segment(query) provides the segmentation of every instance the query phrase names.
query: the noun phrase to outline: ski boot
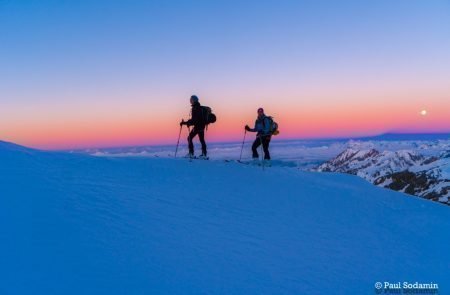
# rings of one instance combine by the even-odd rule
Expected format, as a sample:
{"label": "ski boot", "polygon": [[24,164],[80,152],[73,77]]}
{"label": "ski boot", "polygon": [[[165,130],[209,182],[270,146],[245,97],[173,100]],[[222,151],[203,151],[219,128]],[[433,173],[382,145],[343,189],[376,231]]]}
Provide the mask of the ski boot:
{"label": "ski boot", "polygon": [[209,159],[209,156],[208,158],[206,154],[201,154],[198,158],[198,159],[207,160]]}
{"label": "ski boot", "polygon": [[189,153],[187,154],[186,154],[184,158],[190,159],[194,159],[195,157],[193,153]]}

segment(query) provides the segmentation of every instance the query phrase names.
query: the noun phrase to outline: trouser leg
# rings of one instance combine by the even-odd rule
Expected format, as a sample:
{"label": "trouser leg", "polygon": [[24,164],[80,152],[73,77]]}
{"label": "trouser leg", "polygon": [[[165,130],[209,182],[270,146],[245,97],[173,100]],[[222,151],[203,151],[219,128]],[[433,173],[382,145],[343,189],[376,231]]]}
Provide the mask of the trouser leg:
{"label": "trouser leg", "polygon": [[264,158],[265,160],[269,160],[271,159],[270,157],[269,146],[271,138],[270,136],[264,136],[262,139],[263,148],[264,152]]}
{"label": "trouser leg", "polygon": [[189,134],[187,140],[188,138],[188,141],[189,153],[193,155],[194,154],[194,150],[193,139],[197,134],[197,132],[194,127],[194,129],[191,130]]}
{"label": "trouser leg", "polygon": [[202,147],[202,153],[205,157],[207,154],[207,148],[205,140],[205,134],[204,130],[202,130],[198,132],[199,139]]}
{"label": "trouser leg", "polygon": [[258,158],[259,156],[258,151],[257,153],[257,149],[261,144],[261,140],[259,136],[258,135],[252,145],[252,150],[253,158]]}

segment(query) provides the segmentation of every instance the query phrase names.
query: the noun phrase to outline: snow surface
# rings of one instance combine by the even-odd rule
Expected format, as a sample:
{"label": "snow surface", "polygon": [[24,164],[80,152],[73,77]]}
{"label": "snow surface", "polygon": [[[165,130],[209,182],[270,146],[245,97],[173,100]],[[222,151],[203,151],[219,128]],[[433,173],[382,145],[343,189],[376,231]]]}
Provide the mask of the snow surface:
{"label": "snow surface", "polygon": [[19,148],[3,143],[0,147],[0,221],[2,225],[0,251],[2,265],[0,294],[373,294],[375,281],[414,281],[438,283],[441,294],[450,294],[448,275],[450,267],[450,209],[446,206],[376,187],[357,177],[343,174],[306,172],[282,167],[273,167],[263,170],[258,167],[220,161],[194,161],[139,157],[114,158],[64,153],[48,153]]}

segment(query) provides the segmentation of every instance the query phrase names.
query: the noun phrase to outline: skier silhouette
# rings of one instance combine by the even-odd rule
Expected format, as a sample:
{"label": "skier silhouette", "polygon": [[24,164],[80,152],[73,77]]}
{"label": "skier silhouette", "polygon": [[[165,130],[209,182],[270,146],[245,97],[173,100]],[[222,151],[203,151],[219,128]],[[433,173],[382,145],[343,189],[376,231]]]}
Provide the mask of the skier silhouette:
{"label": "skier silhouette", "polygon": [[256,138],[252,145],[252,155],[255,160],[259,158],[259,155],[257,149],[262,143],[264,154],[264,160],[269,161],[271,159],[269,150],[269,146],[271,139],[272,134],[271,131],[271,121],[269,117],[265,115],[263,108],[259,108],[257,111],[258,116],[255,122],[254,128],[250,128],[247,124],[245,127],[245,130],[251,132],[256,132]]}
{"label": "skier silhouette", "polygon": [[190,96],[191,110],[191,118],[187,121],[182,120],[180,123],[180,126],[184,125],[191,126],[195,126],[190,132],[187,139],[188,139],[189,152],[187,157],[194,158],[194,148],[193,141],[194,137],[198,135],[201,144],[202,150],[202,154],[198,157],[206,160],[207,156],[207,148],[205,140],[205,130],[206,124],[205,120],[204,111],[202,107],[199,102],[199,98],[195,95]]}

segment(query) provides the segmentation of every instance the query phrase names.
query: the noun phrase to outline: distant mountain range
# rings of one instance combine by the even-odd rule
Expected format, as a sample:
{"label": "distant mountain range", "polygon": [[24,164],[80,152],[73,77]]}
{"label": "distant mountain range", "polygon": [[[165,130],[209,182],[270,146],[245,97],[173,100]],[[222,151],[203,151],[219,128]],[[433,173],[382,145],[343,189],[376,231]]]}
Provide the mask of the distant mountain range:
{"label": "distant mountain range", "polygon": [[[446,204],[450,206],[450,145],[448,141],[435,141],[434,143],[421,145],[414,149],[407,149],[394,151],[390,150],[380,150],[379,147],[373,148],[365,144],[358,142],[351,143],[347,149],[334,158],[320,165],[316,170],[324,172],[339,172],[351,174],[359,176],[371,182],[376,185],[403,192]],[[427,155],[427,150],[441,150],[440,154]]]}

